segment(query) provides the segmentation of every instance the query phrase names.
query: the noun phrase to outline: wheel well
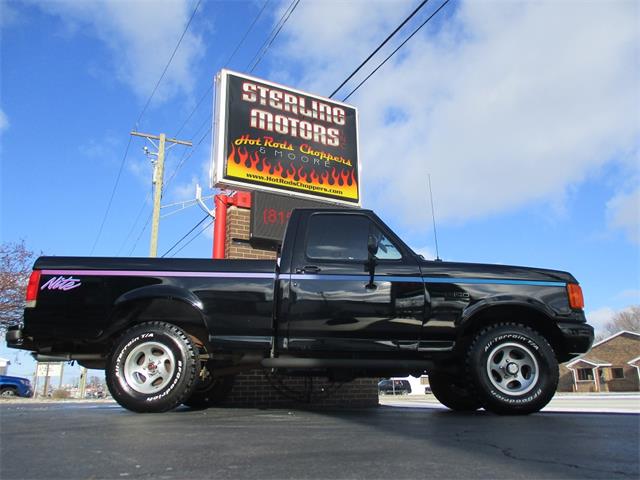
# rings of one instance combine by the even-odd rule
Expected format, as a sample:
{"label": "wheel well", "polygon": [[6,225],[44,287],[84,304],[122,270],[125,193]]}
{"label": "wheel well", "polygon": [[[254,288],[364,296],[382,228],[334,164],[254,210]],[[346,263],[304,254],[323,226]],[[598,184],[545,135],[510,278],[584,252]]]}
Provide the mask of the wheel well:
{"label": "wheel well", "polygon": [[174,325],[184,330],[199,347],[209,348],[209,333],[203,315],[198,309],[186,302],[179,299],[169,298],[151,298],[131,301],[119,306],[112,316],[111,324],[112,328],[109,333],[110,344],[106,348],[110,350],[114,341],[128,329],[140,323],[152,321],[160,321]]}
{"label": "wheel well", "polygon": [[524,306],[514,305],[501,305],[487,308],[475,314],[466,321],[461,333],[456,344],[456,348],[461,348],[465,351],[470,344],[476,332],[487,326],[498,323],[511,322],[522,324],[527,326],[533,329],[543,336],[549,343],[553,349],[559,362],[566,361],[568,358],[562,340],[562,335],[554,320],[547,315],[536,309]]}

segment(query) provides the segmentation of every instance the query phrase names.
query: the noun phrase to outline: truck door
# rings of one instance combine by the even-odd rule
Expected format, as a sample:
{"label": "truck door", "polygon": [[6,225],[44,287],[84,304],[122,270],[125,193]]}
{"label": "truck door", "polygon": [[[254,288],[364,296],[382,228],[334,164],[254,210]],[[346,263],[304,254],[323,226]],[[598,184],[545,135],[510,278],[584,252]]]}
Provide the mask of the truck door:
{"label": "truck door", "polygon": [[[364,213],[324,211],[310,214],[298,229],[296,252],[293,256],[289,281],[289,297],[281,321],[287,336],[286,348],[290,350],[329,351],[359,351],[396,352],[400,350],[417,351],[425,307],[425,291],[416,259],[389,238],[393,236],[382,222],[378,222]],[[368,243],[374,238],[378,248],[373,259],[374,277],[371,276]]]}

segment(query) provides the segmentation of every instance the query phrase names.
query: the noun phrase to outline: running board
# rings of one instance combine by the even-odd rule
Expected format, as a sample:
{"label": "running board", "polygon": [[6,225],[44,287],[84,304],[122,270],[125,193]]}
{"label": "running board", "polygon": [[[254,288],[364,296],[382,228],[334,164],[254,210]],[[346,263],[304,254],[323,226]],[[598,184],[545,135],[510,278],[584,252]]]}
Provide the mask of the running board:
{"label": "running board", "polygon": [[394,359],[390,360],[380,359],[334,359],[312,358],[284,357],[276,357],[263,359],[261,365],[267,368],[284,368],[303,369],[326,368],[344,368],[377,369],[412,370],[416,369],[427,370],[433,368],[434,364],[429,360],[400,360]]}

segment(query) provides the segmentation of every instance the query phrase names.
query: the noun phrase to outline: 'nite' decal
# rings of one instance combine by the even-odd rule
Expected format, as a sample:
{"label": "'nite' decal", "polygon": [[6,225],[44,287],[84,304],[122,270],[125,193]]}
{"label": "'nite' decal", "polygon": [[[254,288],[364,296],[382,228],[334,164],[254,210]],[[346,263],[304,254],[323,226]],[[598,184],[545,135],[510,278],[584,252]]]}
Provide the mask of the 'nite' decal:
{"label": "'nite' decal", "polygon": [[54,277],[49,280],[43,285],[42,284],[41,290],[45,290],[45,288],[49,290],[59,290],[66,291],[71,290],[80,286],[81,282],[80,280],[72,277],[66,278],[63,275],[58,277]]}

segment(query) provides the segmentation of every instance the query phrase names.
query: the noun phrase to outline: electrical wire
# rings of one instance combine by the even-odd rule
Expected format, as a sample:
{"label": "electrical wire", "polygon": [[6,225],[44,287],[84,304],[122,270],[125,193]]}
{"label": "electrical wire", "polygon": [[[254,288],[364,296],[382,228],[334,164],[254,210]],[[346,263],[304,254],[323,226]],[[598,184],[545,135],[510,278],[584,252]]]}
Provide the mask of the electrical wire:
{"label": "electrical wire", "polygon": [[92,256],[103,231],[104,226],[112,205],[113,201],[124,167],[126,160],[132,141],[132,137],[130,134],[125,150],[116,178],[107,206],[96,237],[90,252]]}
{"label": "electrical wire", "polygon": [[349,98],[372,76],[399,50],[421,29],[451,0],[447,0],[441,4],[439,8],[432,14],[417,28],[412,32],[410,36],[405,39],[396,49],[392,51],[390,55],[386,57],[384,61],[382,62],[344,98],[341,100],[344,102]]}
{"label": "electrical wire", "polygon": [[[237,53],[251,31],[260,18],[266,7],[269,4],[270,0],[266,0],[262,7],[246,31],[241,39],[237,44],[234,50],[223,64],[223,66],[228,66]],[[196,105],[182,124],[175,135],[176,139],[192,117],[199,108],[202,103],[208,96],[211,92],[214,85],[212,81],[205,92],[200,98]]]}
{"label": "electrical wire", "polygon": [[204,232],[214,223],[214,219],[210,219],[212,220],[202,229],[186,243],[170,256],[174,257],[176,256],[176,255],[190,244]]}
{"label": "electrical wire", "polygon": [[121,245],[116,254],[118,257],[131,237],[145,208],[147,207],[147,203],[151,198],[152,193],[150,191],[145,198],[140,208],[133,224],[127,235]]}
{"label": "electrical wire", "polygon": [[174,243],[172,247],[167,250],[161,257],[163,258],[175,248],[187,237],[203,223],[210,217],[207,213],[201,220],[184,235],[176,242]]}
{"label": "electrical wire", "polygon": [[129,256],[132,254],[140,240],[143,234],[146,230],[152,218],[152,212],[150,212],[148,217],[143,228],[136,239],[133,246],[130,250],[129,252]]}
{"label": "electrical wire", "polygon": [[391,38],[395,36],[398,31],[426,5],[430,0],[423,0],[403,22],[392,32],[386,38],[345,80],[329,95],[329,98],[333,98],[334,95],[359,71]]}
{"label": "electrical wire", "polygon": [[194,18],[197,11],[202,1],[203,0],[198,0],[198,1],[172,53],[160,77],[156,83],[152,91],[139,116],[136,122],[136,129],[143,116],[151,102],[173,59],[182,41],[188,30],[191,23]]}
{"label": "electrical wire", "polygon": [[260,62],[288,20],[291,15],[295,10],[300,2],[300,0],[293,0],[289,6],[285,11],[279,21],[274,28],[263,44],[263,45],[254,58],[247,66],[249,73],[252,73]]}
{"label": "electrical wire", "polygon": [[[211,134],[211,130],[207,128],[207,130],[197,143],[196,145],[189,150],[185,149],[183,154],[176,167],[165,183],[165,188],[169,185],[185,162],[193,155],[195,151],[202,143],[209,134]],[[198,134],[202,132],[203,127],[207,126],[209,122],[208,118],[204,123],[198,130]]]}
{"label": "electrical wire", "polygon": [[[188,155],[182,157],[180,163],[174,172],[174,173],[165,184],[165,188],[173,178],[183,163],[191,157],[195,152],[195,151],[202,143],[211,132],[207,131],[197,144],[189,151],[185,150],[185,152],[188,152]],[[152,211],[148,217],[143,228],[140,232],[135,241],[133,247],[129,250],[129,255],[131,255],[137,246],[143,234],[146,230],[151,220],[152,216]],[[145,206],[148,196],[138,214],[138,218],[139,217]],[[138,219],[137,217],[132,230],[134,229]],[[127,237],[128,239],[131,233],[131,231]]]}
{"label": "electrical wire", "polygon": [[[183,39],[186,34],[193,19],[202,1],[198,1],[170,57],[162,73],[137,119],[134,127],[137,131],[140,122],[168,69]],[[113,201],[126,161],[132,141],[130,134],[125,150],[107,206],[97,235],[89,255],[93,255],[95,249],[103,231],[105,223],[110,211]]]}

